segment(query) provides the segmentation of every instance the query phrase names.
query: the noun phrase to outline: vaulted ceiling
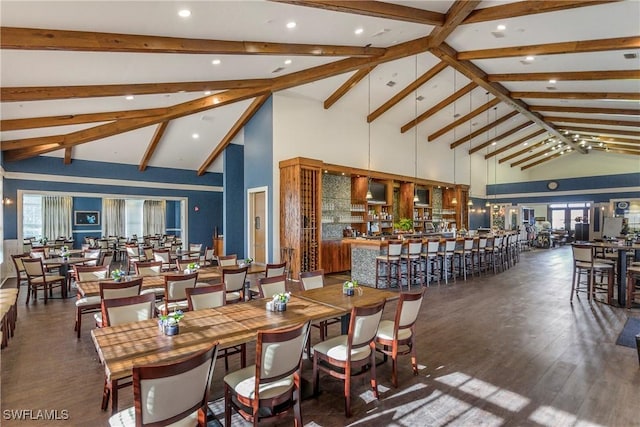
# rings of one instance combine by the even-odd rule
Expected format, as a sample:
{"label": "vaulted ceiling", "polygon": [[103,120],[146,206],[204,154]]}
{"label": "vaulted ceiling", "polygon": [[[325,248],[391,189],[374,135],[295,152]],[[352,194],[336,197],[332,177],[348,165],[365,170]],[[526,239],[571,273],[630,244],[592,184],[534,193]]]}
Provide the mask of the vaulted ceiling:
{"label": "vaulted ceiling", "polygon": [[[142,171],[149,166],[191,169],[202,173],[221,170],[220,154],[270,95],[281,90],[323,102],[326,109],[364,102],[353,94],[355,85],[369,85],[367,121],[386,120],[403,133],[418,127],[418,140],[428,144],[445,144],[526,170],[561,156],[587,155],[593,150],[639,157],[640,153],[640,1],[633,1],[332,1],[214,1],[210,2],[2,1],[1,7],[1,133],[3,157],[8,162],[43,155],[60,157],[65,164],[77,159],[137,164]],[[178,16],[182,9],[191,11],[188,17]]]}

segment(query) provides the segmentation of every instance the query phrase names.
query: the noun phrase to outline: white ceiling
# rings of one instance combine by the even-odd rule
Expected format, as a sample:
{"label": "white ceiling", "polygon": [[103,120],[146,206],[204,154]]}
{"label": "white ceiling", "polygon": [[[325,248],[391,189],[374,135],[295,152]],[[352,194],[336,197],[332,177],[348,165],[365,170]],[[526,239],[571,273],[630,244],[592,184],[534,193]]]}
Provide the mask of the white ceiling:
{"label": "white ceiling", "polygon": [[[264,1],[117,1],[4,1],[0,2],[1,26],[102,32],[224,40],[385,47],[426,36],[433,30],[433,26]],[[98,85],[106,84],[165,83],[270,78],[337,61],[344,58],[285,55],[225,55],[12,50],[4,49],[0,52],[1,87]],[[620,2],[459,26],[445,41],[459,52],[504,47],[635,36],[640,36],[640,1],[631,0]],[[171,121],[149,165],[197,170],[252,101],[248,100]],[[139,95],[128,101],[123,96],[1,103],[2,120],[154,108],[173,105],[202,97],[203,93],[164,93],[153,95]],[[521,57],[474,60],[474,64],[489,74],[640,69],[640,48],[617,51],[540,56],[525,65]],[[440,61],[431,53],[424,53],[378,65],[372,73],[370,101],[366,78],[338,102],[341,108],[370,104],[373,111]],[[72,158],[139,164],[155,131],[156,125],[76,146]],[[463,115],[494,98],[479,87],[419,125],[420,140],[453,121],[454,114]],[[425,99],[417,105],[419,115],[470,82],[463,75],[448,67],[417,90]],[[596,81],[557,81],[555,92],[640,92],[640,80],[600,80]],[[293,94],[324,102],[353,72],[288,89]],[[640,102],[591,100],[523,99],[530,105],[546,105],[636,109],[640,112]],[[98,123],[0,132],[1,141],[62,134],[98,125]],[[379,118],[399,128],[414,118],[416,106],[412,94]],[[502,102],[497,109],[479,115],[457,129],[458,138],[513,110]],[[395,1],[391,3],[445,13],[453,1]],[[509,91],[551,91],[548,81],[502,82]],[[519,115],[490,132],[499,134],[527,121],[524,116]],[[634,121],[640,126],[640,115],[628,116],[596,115],[600,118]],[[499,143],[507,144],[539,128],[534,126],[514,134]],[[435,140],[439,145],[454,142],[453,131]],[[593,117],[582,114],[543,112],[544,116]],[[492,36],[498,24],[506,25],[502,39]],[[191,9],[190,18],[180,18],[176,13],[183,8]],[[223,167],[219,158],[208,170],[220,172]],[[471,141],[474,146],[485,141],[488,135],[483,134]],[[482,2],[481,7],[492,7],[510,2]],[[638,57],[630,60],[623,57],[623,53],[636,53]],[[287,29],[285,24],[293,19],[297,28]],[[353,33],[359,26],[365,30],[359,37]],[[48,154],[62,158],[64,150]],[[212,65],[212,59],[221,59],[221,65]],[[285,67],[279,74],[271,72],[278,67]],[[534,141],[547,138],[545,133]],[[386,86],[391,79],[396,86]],[[619,127],[630,131],[638,128]]]}

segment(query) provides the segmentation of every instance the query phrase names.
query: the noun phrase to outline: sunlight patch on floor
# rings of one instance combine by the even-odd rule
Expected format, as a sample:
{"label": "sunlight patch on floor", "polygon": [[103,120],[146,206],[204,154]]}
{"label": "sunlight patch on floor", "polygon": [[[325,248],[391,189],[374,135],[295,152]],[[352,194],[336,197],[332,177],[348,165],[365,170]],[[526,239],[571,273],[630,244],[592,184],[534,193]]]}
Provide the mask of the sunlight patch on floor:
{"label": "sunlight patch on floor", "polygon": [[529,419],[544,426],[553,427],[560,425],[572,425],[586,427],[603,427],[601,425],[582,420],[578,420],[577,416],[568,412],[549,406],[541,406],[534,411],[529,417]]}

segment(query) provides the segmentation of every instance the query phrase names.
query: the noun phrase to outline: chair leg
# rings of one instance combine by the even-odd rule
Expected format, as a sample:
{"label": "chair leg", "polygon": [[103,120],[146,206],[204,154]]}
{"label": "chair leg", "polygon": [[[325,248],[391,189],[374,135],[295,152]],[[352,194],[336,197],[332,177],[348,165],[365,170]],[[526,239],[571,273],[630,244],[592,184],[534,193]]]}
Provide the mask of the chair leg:
{"label": "chair leg", "polygon": [[314,354],[313,361],[313,371],[312,375],[313,377],[312,381],[313,389],[313,395],[316,396],[319,394],[319,379],[318,360],[318,356]]}
{"label": "chair leg", "polygon": [[415,344],[413,332],[412,331],[412,336],[410,340],[409,344],[411,348],[410,352],[411,356],[411,361],[414,375],[416,376],[418,375],[417,356],[414,343]]}
{"label": "chair leg", "polygon": [[[397,340],[394,340],[392,347],[391,357],[392,361],[392,383],[395,389],[396,388],[398,387],[397,372],[397,358],[398,354],[397,353],[398,349]],[[377,394],[377,387],[375,391]]]}
{"label": "chair leg", "polygon": [[301,383],[300,376],[297,372],[294,376],[294,396],[293,394],[294,402],[294,425],[297,427],[303,427],[303,422],[301,414],[301,403],[300,405],[301,397]]}
{"label": "chair leg", "polygon": [[229,387],[225,382],[225,393],[224,398],[225,406],[224,404],[225,418],[225,426],[231,426],[231,394],[229,388]]}
{"label": "chair leg", "polygon": [[80,339],[81,335],[81,318],[82,314],[81,312],[81,308],[78,307],[76,310],[76,314],[75,329],[77,332],[77,338]]}
{"label": "chair leg", "polygon": [[345,368],[344,388],[345,410],[345,416],[350,418],[351,414],[351,410],[350,406],[351,402],[350,390],[351,374],[350,362]]}
{"label": "chair leg", "polygon": [[[572,302],[576,286],[576,268],[574,265],[573,273],[571,293],[570,298],[570,302]],[[579,280],[579,275],[578,278]]]}
{"label": "chair leg", "polygon": [[[376,368],[375,359],[375,344],[372,342],[370,346],[371,348],[371,363],[370,361],[371,366],[370,370],[371,380],[371,385],[375,398],[379,400],[379,394],[377,384]],[[396,357],[393,362],[395,362]]]}

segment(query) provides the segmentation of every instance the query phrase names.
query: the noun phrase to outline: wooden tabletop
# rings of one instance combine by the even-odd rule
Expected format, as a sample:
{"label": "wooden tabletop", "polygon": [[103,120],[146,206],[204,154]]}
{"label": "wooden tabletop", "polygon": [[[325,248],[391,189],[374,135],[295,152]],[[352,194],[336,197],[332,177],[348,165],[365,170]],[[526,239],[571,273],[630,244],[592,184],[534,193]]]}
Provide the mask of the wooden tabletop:
{"label": "wooden tabletop", "polygon": [[97,259],[93,258],[74,257],[70,257],[65,260],[64,258],[60,257],[56,257],[54,258],[42,259],[43,264],[48,266],[55,265],[59,265],[66,264],[68,265],[82,263],[90,261],[97,261]]}
{"label": "wooden tabletop", "polygon": [[589,242],[585,244],[595,247],[611,249],[620,250],[640,250],[640,244],[636,243],[631,245],[627,245],[623,242],[621,243],[617,241],[611,242]]}
{"label": "wooden tabletop", "polygon": [[100,358],[104,365],[107,379],[116,380],[130,376],[132,367],[136,365],[170,361],[206,347],[217,340],[221,349],[256,340],[258,330],[289,326],[311,320],[319,320],[343,314],[344,310],[293,296],[285,312],[272,312],[266,310],[266,298],[243,303],[232,304],[217,308],[186,312],[180,324],[180,333],[175,336],[166,336],[159,330],[157,319],[92,330],[92,337]]}
{"label": "wooden tabletop", "polygon": [[337,284],[335,285],[329,285],[319,288],[303,291],[294,292],[295,295],[301,298],[332,306],[341,309],[345,312],[349,312],[354,307],[358,307],[376,303],[383,299],[390,301],[391,300],[399,299],[399,293],[383,289],[378,289],[360,285],[359,289],[362,289],[362,295],[356,294],[352,296],[348,296],[343,293],[343,284]]}

